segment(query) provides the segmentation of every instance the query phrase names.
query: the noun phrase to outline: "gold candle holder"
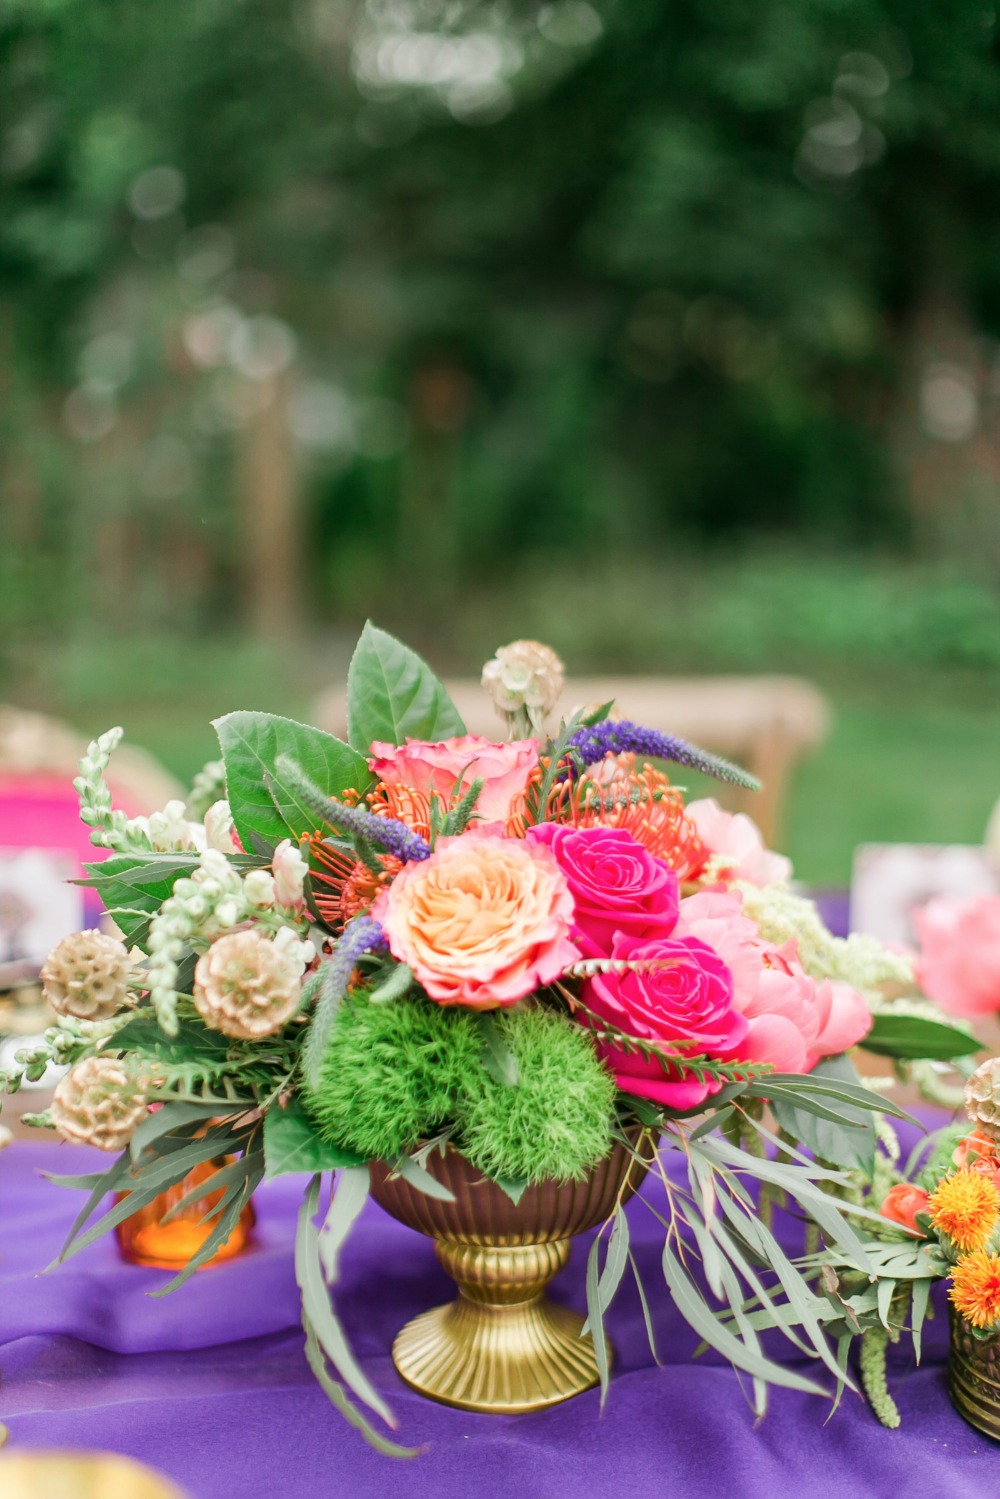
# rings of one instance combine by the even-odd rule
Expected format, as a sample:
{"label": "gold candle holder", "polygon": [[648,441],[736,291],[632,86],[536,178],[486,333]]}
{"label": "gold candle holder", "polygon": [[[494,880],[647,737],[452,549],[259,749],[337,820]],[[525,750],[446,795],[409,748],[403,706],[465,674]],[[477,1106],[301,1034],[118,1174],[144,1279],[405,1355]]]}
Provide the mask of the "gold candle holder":
{"label": "gold candle holder", "polygon": [[454,1195],[454,1203],[434,1199],[395,1176],[383,1162],[370,1165],[373,1198],[393,1217],[434,1239],[437,1259],[459,1287],[458,1299],[420,1315],[404,1327],[393,1344],[393,1361],[402,1378],[419,1392],[442,1403],[473,1411],[512,1413],[534,1411],[563,1401],[599,1383],[594,1345],[580,1314],[547,1300],[547,1284],[568,1261],[571,1237],[606,1220],[640,1186],[656,1148],[651,1132],[636,1129],[628,1146],[618,1142],[583,1182],[547,1182],[528,1187],[517,1204],[450,1146],[429,1160],[427,1170]]}

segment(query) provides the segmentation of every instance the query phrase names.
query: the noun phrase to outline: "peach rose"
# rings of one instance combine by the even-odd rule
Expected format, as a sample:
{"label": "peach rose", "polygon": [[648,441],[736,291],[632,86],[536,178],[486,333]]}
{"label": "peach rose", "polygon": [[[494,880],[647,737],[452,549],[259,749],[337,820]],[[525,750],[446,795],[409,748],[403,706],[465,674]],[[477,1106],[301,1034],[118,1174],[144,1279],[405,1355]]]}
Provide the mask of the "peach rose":
{"label": "peach rose", "polygon": [[688,803],[685,814],[693,822],[709,856],[727,862],[726,878],[745,882],[761,887],[774,883],[785,883],[791,878],[792,863],[785,857],[766,848],[760,830],[750,817],[742,813],[735,814],[725,811],[712,797]]}
{"label": "peach rose", "polygon": [[524,791],[531,773],[538,764],[539,746],[535,738],[500,744],[473,734],[438,742],[430,742],[407,738],[405,745],[398,747],[385,742],[372,742],[369,763],[371,770],[385,784],[407,786],[426,795],[437,793],[448,805],[459,776],[465,790],[478,778],[485,782],[477,803],[477,813],[483,821],[506,821],[515,798]]}
{"label": "peach rose", "polygon": [[963,1018],[1000,1011],[1000,896],[968,897],[938,896],[913,913],[913,921],[921,949],[916,968],[917,978],[925,993],[951,1015]]}
{"label": "peach rose", "polygon": [[954,1165],[960,1169],[970,1169],[988,1177],[1000,1188],[1000,1162],[998,1158],[999,1142],[981,1130],[975,1129],[955,1146],[951,1158]]}
{"label": "peach rose", "polygon": [[371,912],[385,929],[393,956],[409,965],[429,996],[439,1003],[485,1009],[508,1006],[556,978],[581,955],[568,936],[573,918],[573,898],[553,855],[544,846],[473,830],[455,838],[439,838],[433,853],[426,861],[408,864],[379,895]]}
{"label": "peach rose", "polygon": [[881,1215],[905,1228],[917,1233],[921,1232],[916,1221],[917,1215],[928,1211],[929,1194],[924,1190],[909,1183],[899,1183],[889,1190],[880,1208]]}

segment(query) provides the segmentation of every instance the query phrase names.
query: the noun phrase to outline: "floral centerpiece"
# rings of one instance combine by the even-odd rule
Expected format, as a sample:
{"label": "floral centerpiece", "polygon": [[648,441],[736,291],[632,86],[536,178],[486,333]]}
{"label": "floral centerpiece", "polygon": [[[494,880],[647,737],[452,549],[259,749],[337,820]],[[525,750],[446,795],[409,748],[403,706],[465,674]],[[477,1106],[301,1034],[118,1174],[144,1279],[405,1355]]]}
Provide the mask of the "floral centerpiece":
{"label": "floral centerpiece", "polygon": [[[229,1160],[212,1178],[215,1228],[167,1291],[212,1259],[265,1176],[308,1173],[295,1252],[309,1362],[333,1402],[382,1450],[400,1453],[361,1409],[392,1425],[390,1409],[350,1353],[336,1310],[339,1250],[370,1188],[389,1206],[402,1189],[440,1204],[457,1201],[443,1163],[458,1161],[511,1209],[626,1163],[589,1256],[586,1328],[559,1335],[591,1350],[595,1381],[608,1382],[603,1316],[633,1260],[622,1203],[650,1162],[669,1190],[662,1261],[666,1289],[698,1334],[751,1376],[758,1410],[768,1381],[819,1391],[815,1380],[766,1356],[759,1330],[779,1327],[843,1383],[851,1380],[828,1321],[841,1307],[822,1275],[879,1278],[870,1250],[878,1206],[856,1200],[853,1172],[873,1165],[881,1112],[900,1112],[860,1084],[846,1053],[859,1043],[888,1058],[964,1055],[975,1043],[933,1016],[896,1013],[884,987],[909,983],[909,963],[866,938],[835,939],[789,882],[789,862],[765,848],[751,820],[685,795],[664,766],[686,767],[746,786],[745,772],[683,741],[613,716],[613,704],[577,712],[547,731],[563,680],[557,657],[532,641],[501,648],[482,677],[508,729],[504,742],[470,736],[438,678],[409,649],[369,624],[354,655],[348,681],[348,742],[268,713],[234,712],[216,722],[223,760],[201,774],[190,801],[132,821],[113,808],[104,775],[119,729],[92,743],[77,779],[83,818],[108,857],[87,869],[119,931],[66,938],[45,963],[44,988],[60,1019],[6,1085],[68,1063],[42,1125],[117,1156],[102,1176],[66,1179],[89,1193],[62,1257],[75,1254],[206,1161]],[[824,1239],[797,1263],[780,1246],[769,1223],[776,1197],[813,1219]]]}

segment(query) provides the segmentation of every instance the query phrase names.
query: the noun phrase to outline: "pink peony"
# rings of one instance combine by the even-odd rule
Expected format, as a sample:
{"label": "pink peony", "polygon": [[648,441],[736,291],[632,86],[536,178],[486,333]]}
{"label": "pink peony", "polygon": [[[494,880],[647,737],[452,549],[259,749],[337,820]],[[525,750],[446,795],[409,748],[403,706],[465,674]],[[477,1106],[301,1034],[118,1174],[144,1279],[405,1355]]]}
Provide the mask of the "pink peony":
{"label": "pink peony", "polygon": [[[660,937],[638,941],[620,934],[614,940],[612,957],[663,964],[646,970],[603,973],[586,982],[581,996],[588,1009],[620,1030],[672,1055],[681,1041],[688,1055],[706,1054],[725,1059],[738,1055],[748,1033],[748,1023],[733,1004],[733,976],[717,952],[699,939]],[[719,1086],[697,1078],[679,1062],[668,1074],[660,1063],[602,1041],[597,1050],[623,1091],[675,1108],[696,1107]]]}
{"label": "pink peony", "polygon": [[872,1026],[871,1014],[862,996],[847,984],[826,980],[816,981],[801,966],[794,941],[780,948],[761,937],[757,925],[743,913],[741,893],[729,891],[704,891],[682,900],[675,936],[693,936],[710,944],[723,958],[734,975],[734,1003],[749,1022],[747,1038],[741,1052],[742,1059],[771,1063],[779,1072],[809,1072],[823,1056],[836,1054],[859,1042]]}
{"label": "pink peony", "polygon": [[916,968],[917,978],[925,993],[946,1011],[957,1017],[971,1017],[1000,1010],[1000,896],[969,897],[937,896],[912,914],[920,946],[920,954]]}
{"label": "pink peony", "polygon": [[433,853],[427,860],[408,864],[378,896],[371,912],[385,929],[393,956],[410,966],[426,993],[440,1004],[485,1009],[508,1006],[556,978],[580,956],[569,937],[573,913],[573,899],[552,854],[542,846],[474,830],[453,838],[439,838]]}
{"label": "pink peony", "polygon": [[686,808],[687,816],[694,824],[710,858],[727,861],[726,878],[743,881],[762,887],[770,884],[788,882],[792,873],[792,863],[785,857],[766,848],[760,831],[751,818],[742,813],[733,814],[725,810],[712,798],[690,802]]}
{"label": "pink peony", "polygon": [[671,934],[678,914],[678,881],[676,873],[647,850],[627,830],[600,826],[577,829],[567,825],[544,823],[527,829],[526,841],[535,846],[548,845],[564,875],[576,904],[572,938],[587,956],[601,957],[610,955],[615,937],[620,934],[633,938]]}
{"label": "pink peony", "polygon": [[478,778],[485,782],[477,803],[477,814],[485,821],[506,821],[513,802],[524,790],[532,772],[538,764],[538,744],[535,738],[500,744],[473,734],[438,742],[429,742],[407,738],[406,745],[398,747],[384,742],[372,742],[369,765],[379,780],[388,785],[402,785],[427,795],[437,793],[448,805],[459,777],[465,790]]}

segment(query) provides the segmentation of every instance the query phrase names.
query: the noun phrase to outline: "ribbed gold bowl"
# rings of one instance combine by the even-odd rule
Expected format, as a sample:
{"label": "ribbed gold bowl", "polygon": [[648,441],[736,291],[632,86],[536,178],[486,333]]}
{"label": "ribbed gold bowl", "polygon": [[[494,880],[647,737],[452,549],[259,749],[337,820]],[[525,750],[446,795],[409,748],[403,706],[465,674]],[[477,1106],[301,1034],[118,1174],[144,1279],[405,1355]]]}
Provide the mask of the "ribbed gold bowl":
{"label": "ribbed gold bowl", "polygon": [[951,1341],[948,1369],[949,1392],[953,1403],[961,1415],[978,1430],[1000,1441],[1000,1336],[985,1341],[975,1338],[964,1319],[949,1305]]}
{"label": "ribbed gold bowl", "polygon": [[413,1388],[438,1401],[470,1410],[514,1413],[539,1409],[564,1400],[597,1384],[599,1375],[591,1335],[582,1336],[584,1317],[547,1299],[547,1284],[569,1259],[571,1237],[605,1221],[640,1186],[655,1151],[655,1136],[638,1128],[630,1134],[630,1148],[619,1142],[582,1182],[546,1182],[527,1188],[517,1205],[451,1146],[431,1156],[426,1169],[455,1197],[453,1203],[435,1199],[392,1174],[384,1162],[370,1165],[372,1196],[391,1216],[434,1239],[437,1259],[460,1287],[458,1299],[418,1316],[401,1330],[392,1349],[396,1369]]}

